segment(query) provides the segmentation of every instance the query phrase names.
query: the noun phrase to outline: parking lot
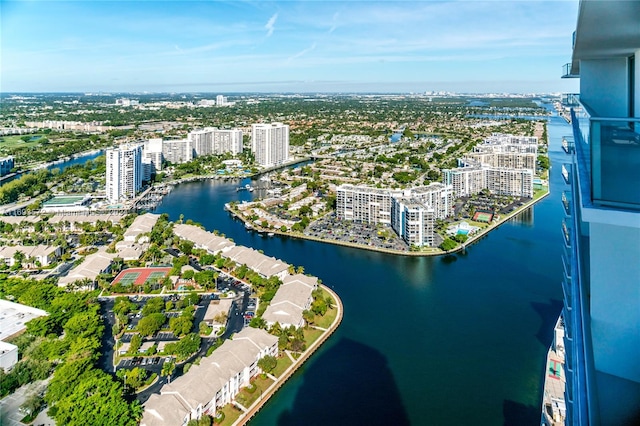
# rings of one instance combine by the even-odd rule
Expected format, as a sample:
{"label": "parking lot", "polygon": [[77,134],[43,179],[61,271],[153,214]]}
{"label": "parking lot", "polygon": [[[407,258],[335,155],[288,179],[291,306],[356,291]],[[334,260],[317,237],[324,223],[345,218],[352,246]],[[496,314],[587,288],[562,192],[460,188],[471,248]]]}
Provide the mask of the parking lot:
{"label": "parking lot", "polygon": [[127,368],[132,368],[142,366],[149,366],[158,365],[161,367],[164,362],[168,362],[174,358],[172,357],[166,357],[157,356],[153,357],[138,357],[128,358],[121,360],[116,369]]}
{"label": "parking lot", "polygon": [[402,251],[408,250],[409,248],[405,241],[396,234],[389,226],[369,224],[362,224],[351,221],[343,221],[336,219],[335,215],[331,214],[312,222],[304,231],[305,235],[323,239],[345,242],[373,247]]}

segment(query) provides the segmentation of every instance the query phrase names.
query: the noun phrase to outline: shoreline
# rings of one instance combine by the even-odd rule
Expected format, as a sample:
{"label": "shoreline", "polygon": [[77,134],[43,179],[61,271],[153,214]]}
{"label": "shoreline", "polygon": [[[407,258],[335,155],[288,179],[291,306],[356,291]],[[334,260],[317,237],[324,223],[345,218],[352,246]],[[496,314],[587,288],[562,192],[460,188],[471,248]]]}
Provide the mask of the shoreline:
{"label": "shoreline", "polygon": [[320,284],[319,287],[328,292],[334,298],[337,311],[336,317],[330,327],[326,329],[320,337],[315,341],[302,353],[300,357],[293,362],[264,392],[251,406],[247,407],[247,411],[241,414],[239,418],[233,423],[233,426],[242,426],[248,423],[270,399],[288,380],[328,339],[337,329],[342,322],[344,309],[341,300],[334,291],[324,284]]}
{"label": "shoreline", "polygon": [[[507,214],[497,222],[488,226],[472,236],[464,243],[449,251],[443,251],[436,248],[439,251],[429,252],[422,252],[402,251],[365,245],[342,241],[327,239],[323,239],[299,233],[287,232],[283,232],[277,229],[265,229],[255,224],[251,223],[255,231],[261,233],[272,233],[276,235],[313,241],[354,248],[395,255],[419,257],[442,256],[463,251],[470,245],[474,243],[515,216],[531,207],[552,193],[548,189],[547,192],[539,197],[533,199],[517,209]],[[246,224],[248,223],[247,219],[242,216],[230,207],[226,210],[234,217]]]}

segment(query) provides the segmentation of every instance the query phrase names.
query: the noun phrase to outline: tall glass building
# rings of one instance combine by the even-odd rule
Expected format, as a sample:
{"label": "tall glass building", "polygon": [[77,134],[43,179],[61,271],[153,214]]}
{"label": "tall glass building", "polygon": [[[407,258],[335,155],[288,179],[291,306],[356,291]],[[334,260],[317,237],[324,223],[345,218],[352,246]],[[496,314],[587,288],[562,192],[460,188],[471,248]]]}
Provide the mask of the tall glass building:
{"label": "tall glass building", "polygon": [[564,342],[566,379],[565,396],[567,424],[591,425],[604,424],[619,425],[640,423],[640,65],[640,1],[603,1],[581,0],[574,36],[572,61],[564,66],[564,78],[580,77],[580,92],[571,114],[575,145],[575,150],[564,174],[572,190],[563,195],[567,216],[563,224],[565,238],[563,291],[564,299],[563,317],[565,329]]}

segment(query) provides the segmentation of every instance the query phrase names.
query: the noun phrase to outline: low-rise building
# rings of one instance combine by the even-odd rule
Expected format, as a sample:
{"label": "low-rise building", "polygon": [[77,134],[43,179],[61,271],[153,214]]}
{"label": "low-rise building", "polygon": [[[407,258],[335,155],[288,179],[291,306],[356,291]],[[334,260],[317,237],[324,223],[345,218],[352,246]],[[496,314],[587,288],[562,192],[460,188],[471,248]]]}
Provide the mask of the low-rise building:
{"label": "low-rise building", "polygon": [[219,408],[231,402],[236,396],[241,388],[250,384],[250,379],[261,371],[257,362],[266,355],[276,356],[278,349],[278,338],[263,330],[248,327],[233,336],[233,340],[227,340],[209,356],[202,358],[199,365],[194,364],[187,373],[162,388],[159,395],[154,393],[145,404],[141,426],[172,425],[183,425],[192,419],[197,419],[206,414],[213,416]]}
{"label": "low-rise building", "polygon": [[288,271],[289,265],[281,260],[265,255],[253,249],[242,246],[235,246],[223,254],[223,256],[228,258],[239,264],[243,264],[256,272],[265,278],[269,278],[273,276],[283,279],[288,275]]}
{"label": "low-rise building", "polygon": [[69,271],[66,276],[61,277],[58,281],[58,286],[66,286],[72,283],[86,281],[90,282],[92,287],[99,274],[108,272],[110,271],[113,260],[118,254],[108,253],[105,251],[98,251],[98,252],[88,255],[81,264]]}
{"label": "low-rise building", "polygon": [[6,246],[0,247],[0,259],[4,261],[8,266],[13,266],[16,262],[16,254],[21,252],[23,259],[23,266],[29,266],[33,267],[38,266],[47,266],[60,257],[62,253],[61,247],[57,246],[40,245],[32,246],[21,246]]}
{"label": "low-rise building", "polygon": [[[209,304],[206,311],[202,321],[210,327],[214,328],[214,332],[216,332],[226,325],[226,321],[233,302],[233,300],[229,298],[229,299],[212,300]],[[222,319],[222,315],[224,315],[224,322],[219,321]]]}
{"label": "low-rise building", "polygon": [[174,234],[180,238],[193,242],[195,248],[206,250],[212,254],[216,254],[221,252],[225,252],[235,246],[235,244],[226,238],[214,234],[194,225],[176,224],[174,227]]}
{"label": "low-rise building", "polygon": [[282,285],[280,285],[270,304],[265,311],[262,317],[270,327],[277,322],[284,327],[294,326],[295,327],[301,327],[305,325],[303,317],[303,311],[308,310],[313,302],[312,292],[318,288],[318,281],[316,277],[307,276],[300,274],[285,277]]}
{"label": "low-rise building", "polygon": [[131,242],[140,242],[148,241],[148,237],[141,237],[145,240],[143,241],[140,239],[141,234],[149,233],[153,228],[161,215],[155,214],[147,213],[136,217],[124,234],[124,241]]}
{"label": "low-rise building", "polygon": [[9,338],[14,337],[25,331],[27,323],[33,319],[48,315],[46,311],[6,300],[0,298],[0,367],[6,371],[13,367],[18,361],[18,350],[17,346],[4,342]]}
{"label": "low-rise building", "polygon": [[18,347],[15,345],[1,341],[0,342],[0,369],[2,369],[6,372],[12,368],[18,361]]}

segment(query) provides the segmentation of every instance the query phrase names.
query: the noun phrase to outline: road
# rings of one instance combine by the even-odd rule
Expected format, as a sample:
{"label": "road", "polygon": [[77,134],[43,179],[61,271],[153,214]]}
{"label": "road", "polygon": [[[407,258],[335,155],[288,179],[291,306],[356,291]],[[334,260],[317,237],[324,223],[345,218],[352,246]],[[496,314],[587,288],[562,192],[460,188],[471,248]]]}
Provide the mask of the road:
{"label": "road", "polygon": [[[25,400],[30,394],[44,390],[48,382],[48,380],[37,381],[33,383],[25,385],[17,389],[15,392],[0,400],[0,425],[5,426],[25,426],[20,421],[25,415],[18,412],[19,407],[23,404]],[[48,425],[55,425],[55,422],[46,415],[46,407],[45,410],[38,415],[32,424],[37,425],[43,424]]]}

